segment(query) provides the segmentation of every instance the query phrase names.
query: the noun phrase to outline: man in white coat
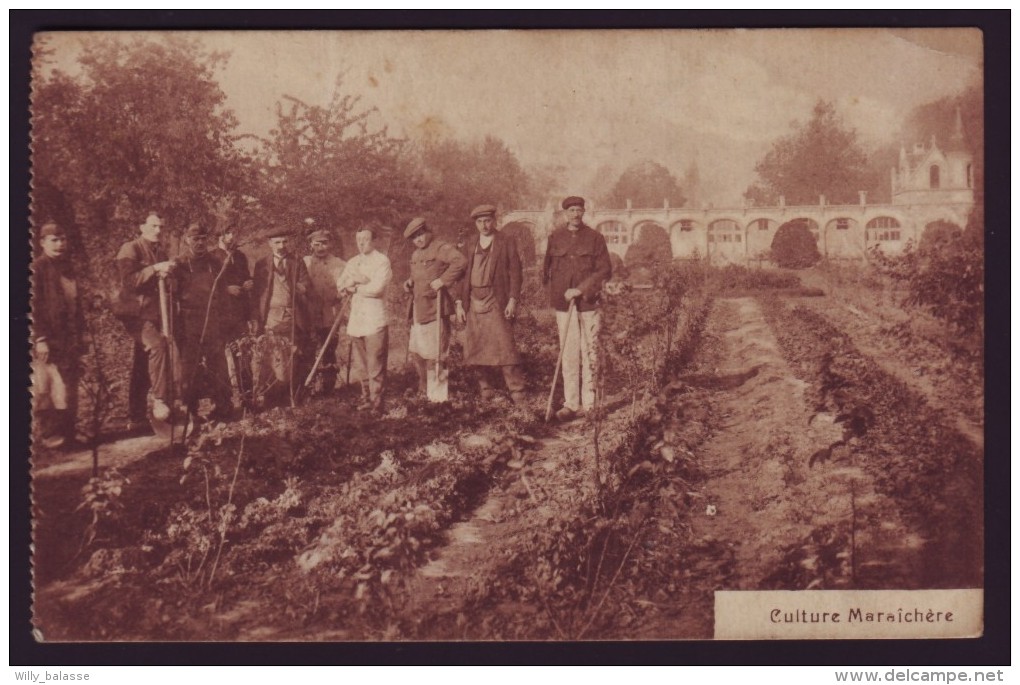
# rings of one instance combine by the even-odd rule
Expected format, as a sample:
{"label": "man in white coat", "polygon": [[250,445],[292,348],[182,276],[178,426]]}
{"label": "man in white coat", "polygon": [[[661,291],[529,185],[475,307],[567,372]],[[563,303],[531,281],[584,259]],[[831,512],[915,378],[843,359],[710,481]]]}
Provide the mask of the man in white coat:
{"label": "man in white coat", "polygon": [[357,371],[361,379],[361,402],[358,406],[359,412],[370,409],[376,412],[382,412],[383,393],[388,359],[388,318],[385,305],[385,292],[392,278],[391,263],[387,256],[374,248],[375,232],[371,226],[363,226],[356,234],[358,254],[348,262],[337,283],[339,293],[345,291],[351,295],[351,308],[347,330],[352,342],[352,350]]}

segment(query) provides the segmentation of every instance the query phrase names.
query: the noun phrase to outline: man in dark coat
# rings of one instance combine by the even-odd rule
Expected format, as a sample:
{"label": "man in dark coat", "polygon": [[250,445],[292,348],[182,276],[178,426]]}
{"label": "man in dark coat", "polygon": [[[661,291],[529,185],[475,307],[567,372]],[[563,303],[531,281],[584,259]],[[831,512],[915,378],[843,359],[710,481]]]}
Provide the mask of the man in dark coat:
{"label": "man in dark coat", "polygon": [[185,235],[185,249],[178,261],[175,273],[180,311],[180,326],[174,331],[180,345],[183,386],[183,399],[191,414],[197,413],[199,400],[204,397],[211,398],[216,405],[210,417],[225,419],[230,417],[230,385],[224,352],[225,343],[224,330],[229,296],[223,278],[226,273],[224,263],[209,248],[210,235],[207,229],[194,222],[187,229]]}
{"label": "man in dark coat", "polygon": [[221,279],[226,295],[223,302],[221,324],[224,341],[229,342],[242,337],[247,333],[247,324],[250,318],[250,294],[254,287],[254,282],[251,276],[248,260],[244,252],[237,248],[236,228],[228,225],[219,232],[218,245],[211,253],[225,265]]}
{"label": "man in dark coat", "polygon": [[521,359],[516,347],[512,325],[520,296],[522,281],[522,268],[517,247],[512,239],[496,231],[495,207],[491,205],[480,205],[471,212],[478,233],[467,241],[465,248],[467,263],[465,274],[461,281],[456,304],[456,313],[459,321],[466,324],[464,336],[464,365],[478,366],[481,397],[490,400],[494,393],[490,371],[499,368],[513,400],[517,404],[524,400],[525,381],[520,367]]}
{"label": "man in dark coat", "polygon": [[[342,303],[339,297],[338,284],[347,262],[331,253],[332,237],[328,231],[320,229],[312,232],[308,237],[311,251],[303,260],[308,271],[312,287],[308,294],[308,308],[310,323],[311,345],[314,349],[314,355],[324,345],[334,322],[340,311]],[[331,340],[318,368],[322,391],[331,392],[336,385],[338,352],[340,340],[339,329]]]}
{"label": "man in dark coat", "polygon": [[556,414],[561,421],[569,419],[582,409],[588,411],[594,408],[597,359],[597,341],[600,323],[599,308],[602,287],[612,274],[612,267],[606,242],[603,236],[583,222],[584,199],[572,195],[562,202],[568,221],[567,225],[556,229],[549,235],[543,269],[543,283],[548,285],[551,303],[556,312],[561,351],[564,394],[564,405]]}
{"label": "man in dark coat", "polygon": [[84,321],[77,284],[67,254],[67,239],[64,230],[55,223],[49,221],[39,229],[39,242],[42,252],[33,262],[32,331],[34,362],[33,392],[36,402],[36,413],[43,446],[51,448],[74,445]]}
{"label": "man in dark coat", "polygon": [[404,284],[404,289],[413,295],[408,315],[411,322],[408,349],[419,375],[419,388],[433,402],[445,401],[448,396],[448,375],[441,365],[441,360],[449,343],[449,330],[448,317],[453,314],[450,291],[462,277],[467,260],[455,246],[442,240],[435,239],[424,218],[419,217],[412,220],[405,229],[404,236],[417,247],[411,257],[411,276]]}
{"label": "man in dark coat", "polygon": [[160,421],[166,421],[170,415],[169,403],[171,391],[169,348],[163,333],[159,294],[159,280],[167,278],[175,265],[168,257],[161,240],[163,221],[157,213],[151,212],[140,226],[140,236],[122,245],[116,257],[120,286],[115,312],[134,341],[133,360],[129,390],[129,418],[131,426],[146,425],[147,393],[151,393],[153,417]]}
{"label": "man in dark coat", "polygon": [[294,355],[288,363],[287,379],[292,389],[305,380],[303,371],[311,366],[314,351],[309,349],[311,340],[307,299],[312,287],[309,275],[303,260],[292,253],[291,244],[293,232],[286,228],[278,227],[266,233],[271,253],[256,262],[254,270],[254,291],[255,309],[253,313],[254,326],[258,334],[270,333],[288,341]]}

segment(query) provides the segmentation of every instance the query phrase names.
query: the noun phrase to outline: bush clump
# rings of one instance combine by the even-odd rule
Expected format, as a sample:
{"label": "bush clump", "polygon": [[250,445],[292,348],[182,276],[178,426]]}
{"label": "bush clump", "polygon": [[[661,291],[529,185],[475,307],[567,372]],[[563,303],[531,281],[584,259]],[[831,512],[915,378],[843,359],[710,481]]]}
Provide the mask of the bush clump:
{"label": "bush clump", "polygon": [[816,239],[806,224],[801,222],[790,222],[780,227],[777,231],[771,246],[772,258],[779,267],[799,269],[810,267],[820,261],[821,255],[818,249]]}

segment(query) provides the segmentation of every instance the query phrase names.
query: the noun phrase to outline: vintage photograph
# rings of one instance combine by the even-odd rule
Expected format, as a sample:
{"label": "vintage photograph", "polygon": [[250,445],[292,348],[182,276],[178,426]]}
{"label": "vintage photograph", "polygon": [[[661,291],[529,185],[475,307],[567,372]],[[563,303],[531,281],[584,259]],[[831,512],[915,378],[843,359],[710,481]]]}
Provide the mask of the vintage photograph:
{"label": "vintage photograph", "polygon": [[962,28],[570,30],[43,31],[33,40],[31,86],[32,622],[38,642],[173,642],[530,641],[977,637],[983,633],[985,370],[984,72],[982,31]]}

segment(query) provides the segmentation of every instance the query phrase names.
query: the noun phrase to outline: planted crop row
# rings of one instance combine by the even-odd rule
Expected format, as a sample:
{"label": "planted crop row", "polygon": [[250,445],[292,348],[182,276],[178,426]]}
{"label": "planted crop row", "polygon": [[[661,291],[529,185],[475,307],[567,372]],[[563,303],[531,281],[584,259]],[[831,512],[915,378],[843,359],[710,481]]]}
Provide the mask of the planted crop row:
{"label": "planted crop row", "polygon": [[825,316],[797,305],[789,310],[779,300],[763,299],[763,310],[779,341],[783,353],[799,375],[812,385],[815,410],[846,418],[855,462],[867,471],[881,493],[898,503],[902,515],[924,540],[927,577],[918,580],[927,587],[980,585],[982,562],[982,454],[938,412],[930,408],[925,399],[858,350],[847,335],[833,326]]}

